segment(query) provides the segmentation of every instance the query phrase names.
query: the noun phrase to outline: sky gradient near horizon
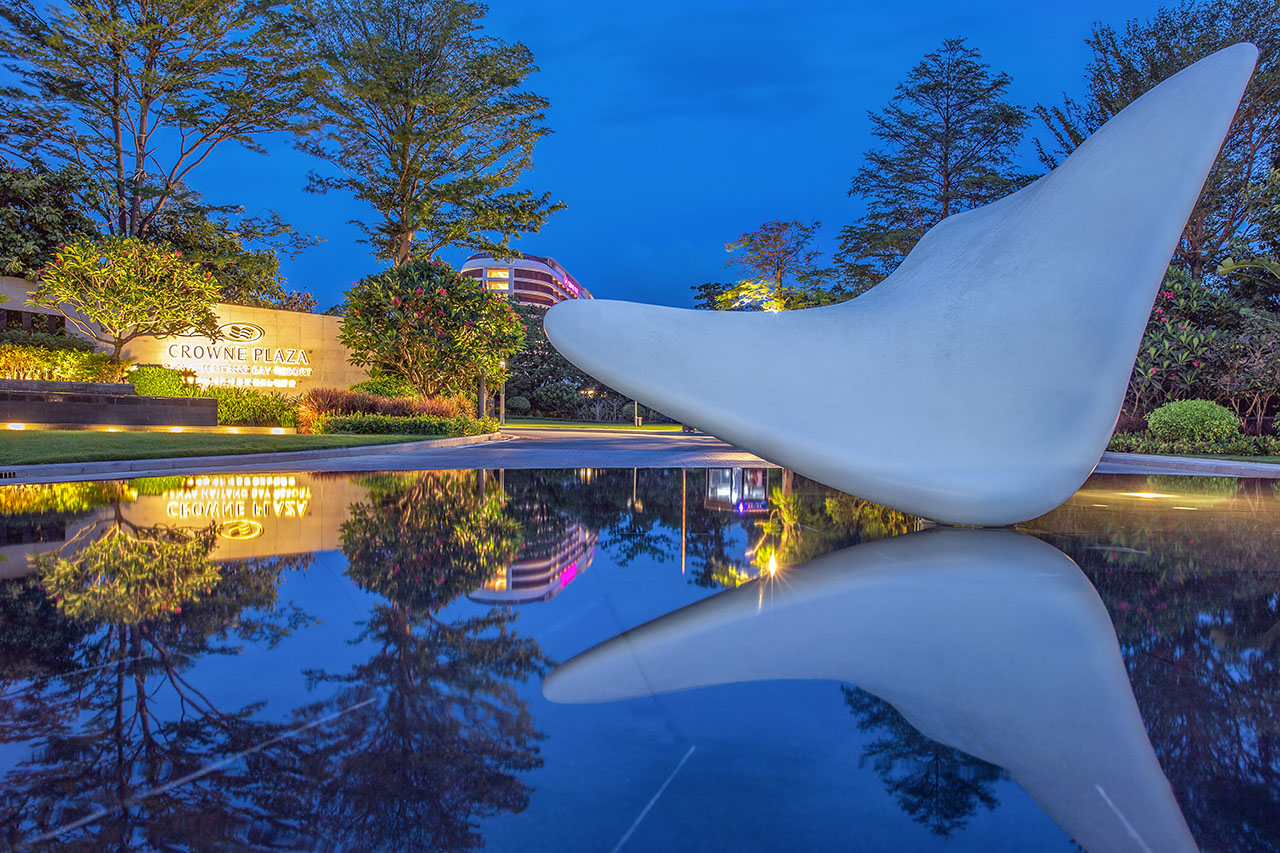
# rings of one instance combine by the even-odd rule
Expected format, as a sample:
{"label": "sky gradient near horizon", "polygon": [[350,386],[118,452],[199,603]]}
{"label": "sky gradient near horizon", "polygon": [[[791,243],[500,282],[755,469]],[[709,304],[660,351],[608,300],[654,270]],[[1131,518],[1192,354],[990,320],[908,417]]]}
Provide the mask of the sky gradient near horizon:
{"label": "sky gradient near horizon", "polygon": [[[867,111],[882,108],[911,67],[948,37],[965,36],[994,70],[1012,75],[1009,99],[1027,109],[1082,92],[1090,25],[1099,19],[1121,29],[1127,19],[1149,17],[1159,5],[1153,0],[1097,0],[1032,7],[1010,0],[957,4],[930,0],[907,7],[823,0],[789,4],[776,0],[694,0],[611,7],[586,0],[548,0],[539,4],[493,0],[487,20],[489,34],[529,45],[540,68],[527,87],[551,100],[546,122],[555,132],[540,143],[522,185],[568,204],[543,230],[514,244],[524,252],[553,256],[598,297],[691,307],[691,285],[735,277],[724,269],[726,241],[771,219],[821,220],[820,249],[831,253],[840,227],[858,218],[862,208],[845,193],[865,151],[873,145]],[[352,281],[381,268],[349,220],[375,215],[346,194],[311,195],[304,191],[308,171],[327,169],[280,138],[266,140],[268,155],[222,149],[194,174],[192,184],[214,203],[243,203],[251,214],[273,207],[301,230],[325,241],[281,265],[291,287],[310,290],[323,309],[337,302]],[[1020,152],[1025,168],[1037,169],[1031,137],[1045,133],[1035,120]],[[444,258],[456,265],[466,254],[452,251]]]}

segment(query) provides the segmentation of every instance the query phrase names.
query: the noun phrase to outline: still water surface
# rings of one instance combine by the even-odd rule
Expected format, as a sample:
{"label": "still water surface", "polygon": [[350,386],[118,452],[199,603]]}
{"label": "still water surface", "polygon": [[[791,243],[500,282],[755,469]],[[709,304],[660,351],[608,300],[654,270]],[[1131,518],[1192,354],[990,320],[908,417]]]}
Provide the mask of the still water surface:
{"label": "still water surface", "polygon": [[1095,475],[1068,504],[1010,531],[941,529],[773,469],[582,470],[201,476],[0,488],[0,845],[12,847],[424,850],[1075,850],[1272,850],[1280,847],[1280,489],[1272,480]]}

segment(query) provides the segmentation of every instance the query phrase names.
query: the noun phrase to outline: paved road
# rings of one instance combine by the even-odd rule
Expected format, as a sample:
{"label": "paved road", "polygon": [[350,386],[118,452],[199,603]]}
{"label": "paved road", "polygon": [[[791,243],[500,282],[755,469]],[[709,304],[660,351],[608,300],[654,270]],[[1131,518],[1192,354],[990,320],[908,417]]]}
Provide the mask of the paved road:
{"label": "paved road", "polygon": [[[486,468],[493,469],[639,467],[726,467],[763,465],[762,460],[713,437],[672,432],[547,429],[506,429],[507,440],[465,446],[437,447],[394,446],[380,453],[362,447],[359,455],[347,456],[340,450],[275,455],[270,461],[250,456],[228,457],[214,465],[203,459],[198,470],[202,473],[429,470]],[[160,460],[153,469],[144,463],[88,463],[76,473],[42,474],[39,466],[20,466],[14,479],[0,480],[0,484],[173,475],[184,473],[180,460]]]}
{"label": "paved road", "polygon": [[[273,454],[271,458],[244,456],[203,459],[183,468],[182,460],[159,460],[155,462],[95,463],[46,471],[44,466],[21,466],[13,470],[15,476],[0,480],[0,485],[58,481],[170,475],[198,469],[201,473],[230,472],[288,472],[465,469],[594,468],[621,467],[746,467],[770,464],[711,436],[634,430],[550,429],[512,428],[504,431],[506,440],[470,445],[442,447],[395,445],[383,449],[359,448],[350,456],[341,449],[290,454]],[[1097,473],[1168,473],[1254,477],[1280,477],[1280,465],[1105,453],[1097,469]]]}

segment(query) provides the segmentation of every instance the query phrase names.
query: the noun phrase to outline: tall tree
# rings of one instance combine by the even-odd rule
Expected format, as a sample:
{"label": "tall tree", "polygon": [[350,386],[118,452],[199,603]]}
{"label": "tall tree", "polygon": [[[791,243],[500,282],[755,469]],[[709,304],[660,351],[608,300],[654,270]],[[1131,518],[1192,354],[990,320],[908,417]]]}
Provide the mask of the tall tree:
{"label": "tall tree", "polygon": [[81,195],[86,207],[96,213],[113,234],[147,238],[160,211],[173,203],[199,204],[187,181],[195,169],[226,142],[261,151],[258,138],[263,132],[303,130],[308,124],[310,93],[318,72],[303,40],[304,22],[283,0],[60,0],[45,8],[23,0],[0,5],[0,55],[16,76],[16,84],[0,90],[0,153],[33,164],[73,165],[93,180]]}
{"label": "tall tree", "polygon": [[760,310],[775,311],[829,304],[852,298],[842,285],[827,288],[821,283],[834,277],[834,269],[819,266],[822,253],[813,245],[822,223],[772,220],[726,244],[726,250],[733,255],[724,266],[738,269],[745,276],[733,284],[708,282],[692,288],[697,296],[696,307],[723,310]]}
{"label": "tall tree", "polygon": [[802,222],[773,220],[765,223],[758,230],[741,234],[736,240],[726,243],[726,251],[732,254],[725,267],[736,267],[748,278],[770,281],[777,290],[797,281],[808,281],[820,276],[822,272],[817,265],[821,253],[812,245],[821,223],[816,221],[806,224]]}
{"label": "tall tree", "polygon": [[464,0],[320,0],[315,10],[316,48],[333,77],[322,100],[328,131],[310,138],[303,149],[337,166],[338,175],[312,175],[311,191],[344,190],[371,206],[379,217],[375,223],[359,223],[378,255],[398,266],[415,257],[433,257],[446,246],[464,246],[502,256],[511,237],[538,230],[550,214],[564,206],[550,201],[550,194],[512,188],[531,165],[534,145],[551,131],[542,124],[548,100],[520,88],[535,68],[530,49],[481,34],[485,5]]}
{"label": "tall tree", "polygon": [[897,89],[885,110],[869,114],[874,135],[884,146],[865,153],[866,164],[855,174],[848,193],[865,201],[867,211],[857,222],[842,229],[836,259],[848,288],[859,294],[888,276],[929,228],[948,216],[989,203],[1015,189],[1024,179],[1013,166],[1013,156],[1029,120],[1024,110],[1004,100],[1012,78],[1003,73],[993,75],[977,51],[959,38],[946,40],[939,50],[927,54]]}
{"label": "tall tree", "polygon": [[1275,0],[1225,0],[1221,2],[1182,2],[1170,8],[1161,8],[1147,21],[1127,21],[1123,33],[1098,21],[1086,42],[1094,54],[1086,69],[1086,94],[1081,102],[1065,96],[1061,106],[1038,105],[1035,110],[1053,141],[1036,143],[1042,160],[1049,168],[1076,148],[1086,137],[1140,95],[1168,77],[1214,51],[1242,41],[1251,41],[1259,47],[1261,55],[1257,72],[1249,84],[1220,155],[1191,214],[1172,261],[1197,282],[1229,253],[1252,254],[1247,248],[1257,239],[1258,214],[1265,208],[1268,195],[1265,190],[1270,170],[1280,163],[1280,6]]}

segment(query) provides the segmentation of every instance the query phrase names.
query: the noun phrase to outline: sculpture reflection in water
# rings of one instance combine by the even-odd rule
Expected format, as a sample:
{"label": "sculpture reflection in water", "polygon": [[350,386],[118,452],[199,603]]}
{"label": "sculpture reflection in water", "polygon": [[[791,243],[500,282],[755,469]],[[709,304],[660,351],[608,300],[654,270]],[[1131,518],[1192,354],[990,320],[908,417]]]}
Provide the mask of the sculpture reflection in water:
{"label": "sculpture reflection in water", "polygon": [[851,683],[892,705],[913,726],[928,737],[1004,769],[1077,842],[1089,850],[1196,850],[1195,843],[1147,738],[1106,609],[1077,566],[1060,551],[1033,538],[1005,531],[938,529],[856,546],[793,568],[771,582],[764,580],[725,592],[627,632],[564,663],[545,679],[542,692],[554,702],[600,702],[724,683],[780,678],[833,679]]}

